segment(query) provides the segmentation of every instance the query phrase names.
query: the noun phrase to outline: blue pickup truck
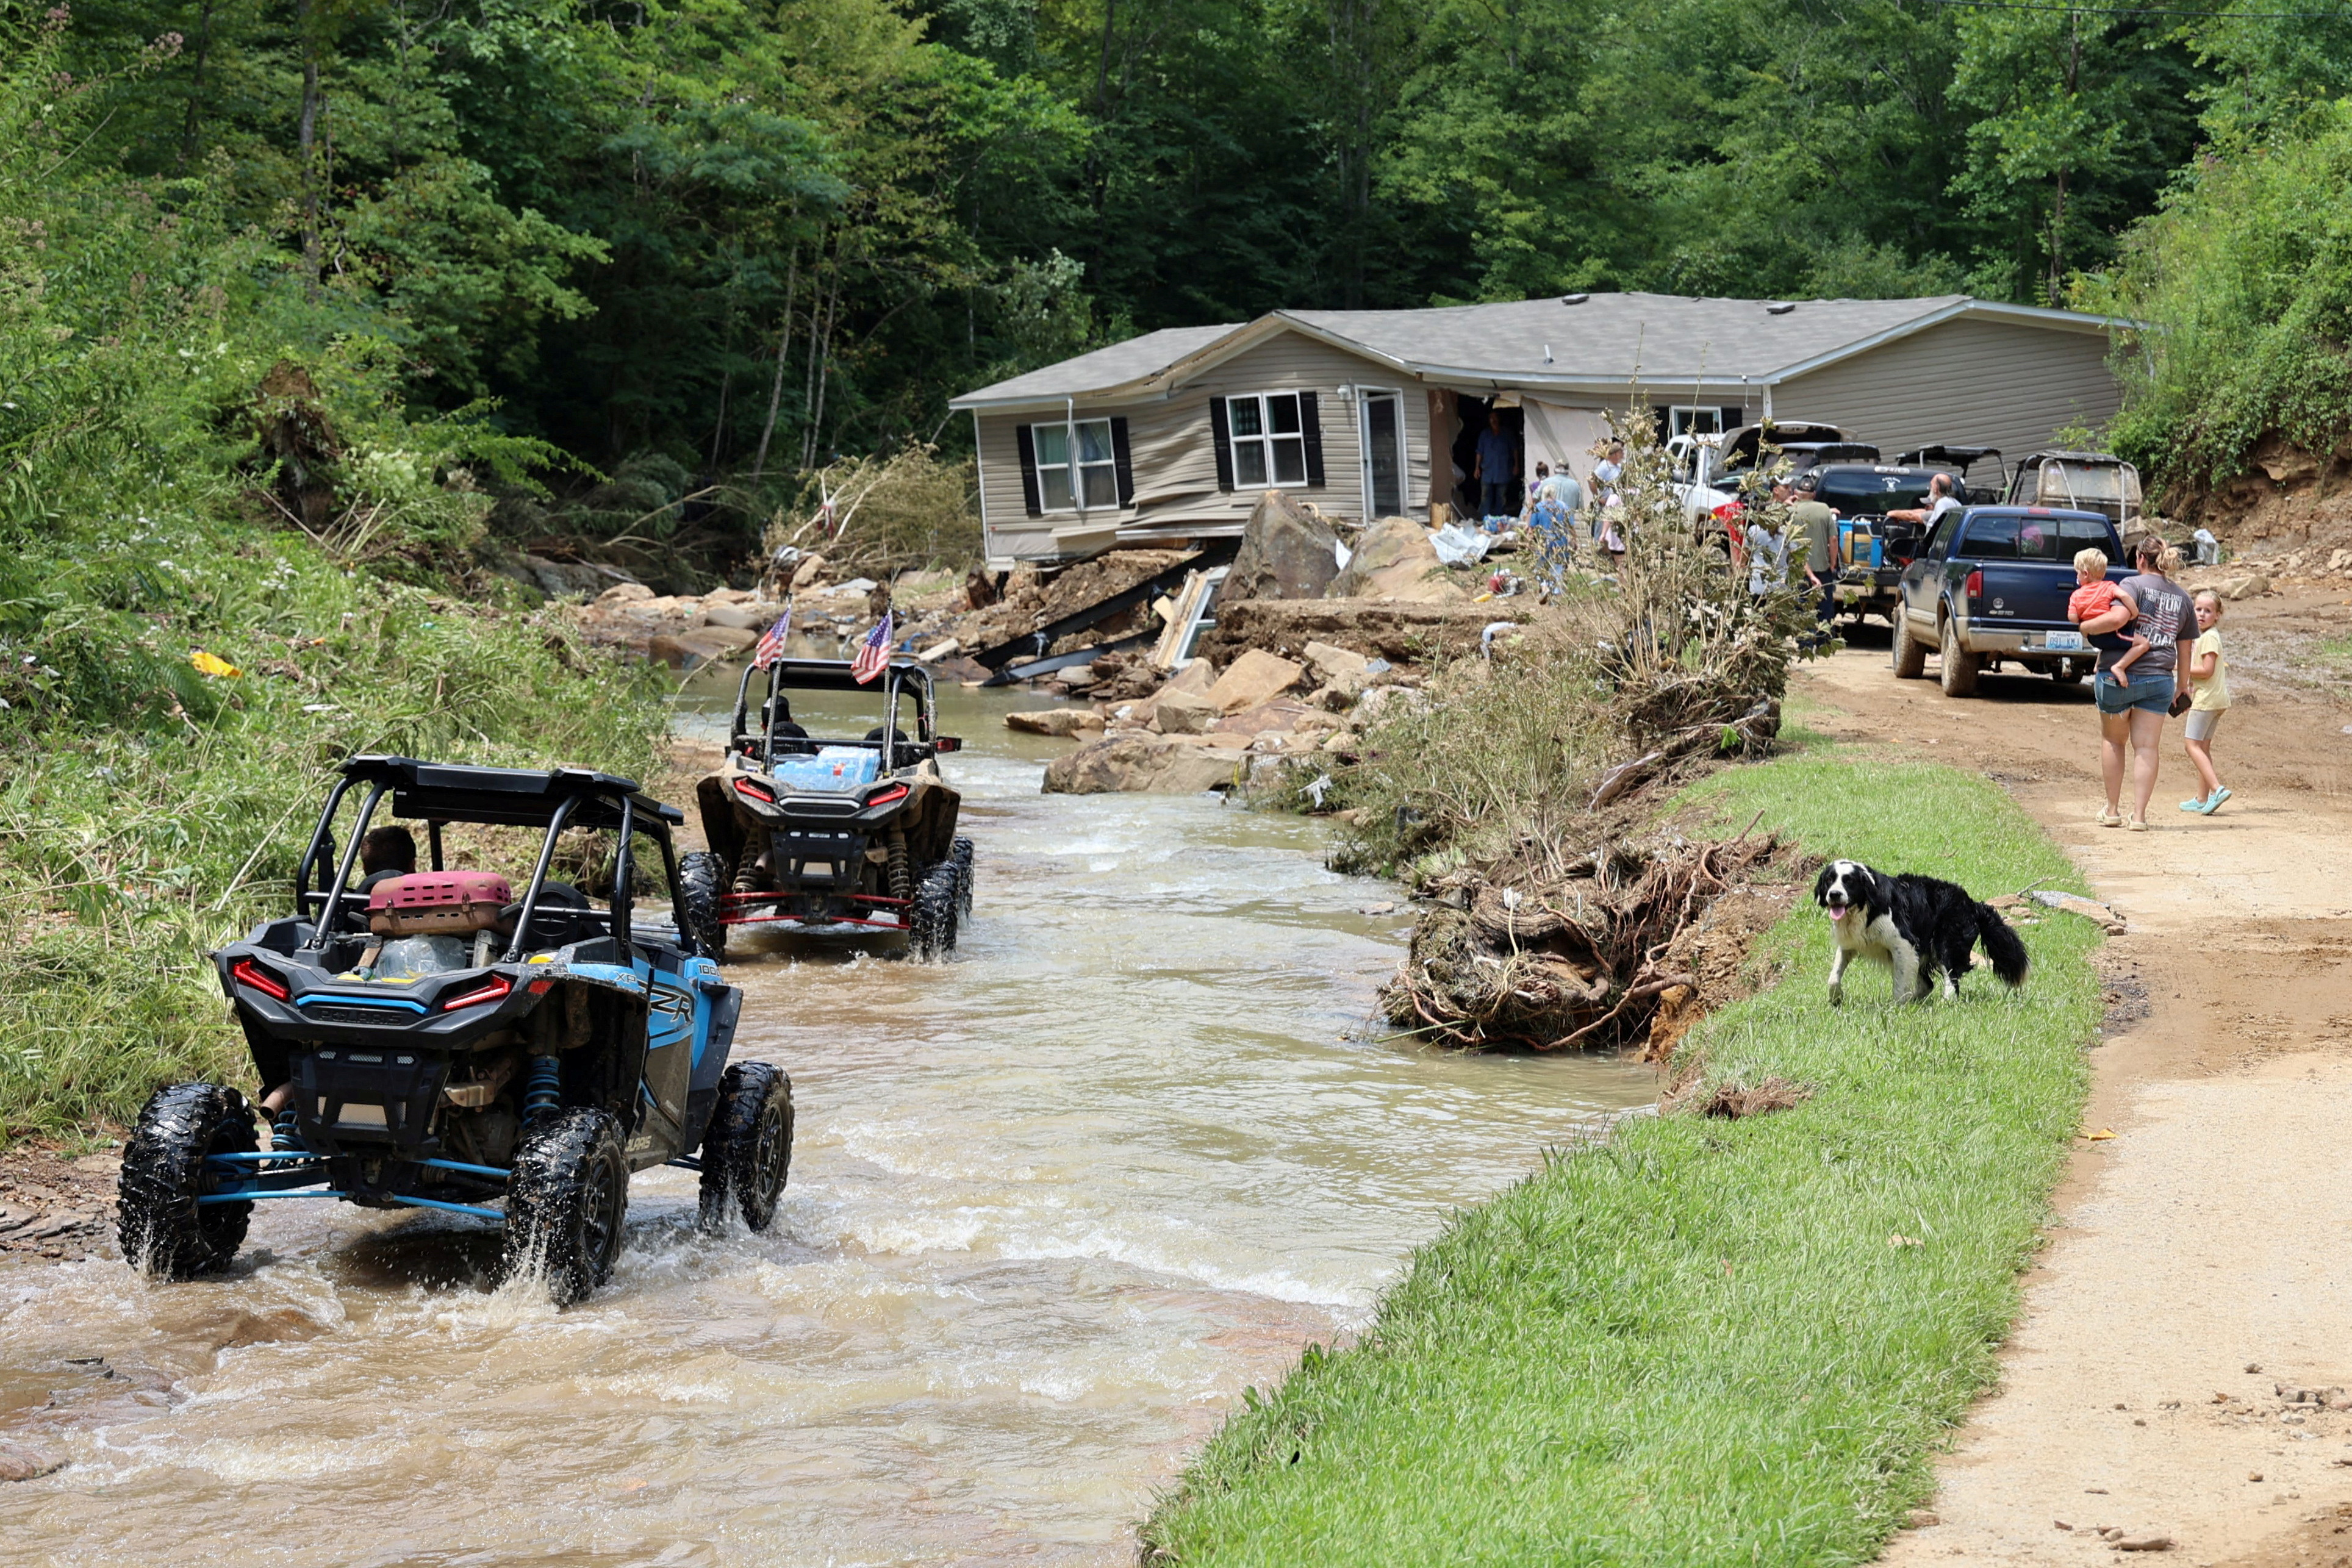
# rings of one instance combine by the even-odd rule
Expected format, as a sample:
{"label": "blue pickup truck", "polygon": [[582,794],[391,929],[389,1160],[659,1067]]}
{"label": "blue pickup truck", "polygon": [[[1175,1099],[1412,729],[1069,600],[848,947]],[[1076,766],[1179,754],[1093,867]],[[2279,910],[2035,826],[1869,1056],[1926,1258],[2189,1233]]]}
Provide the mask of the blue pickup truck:
{"label": "blue pickup truck", "polygon": [[1894,672],[1899,679],[1923,679],[1928,653],[1939,653],[1941,689],[1951,697],[1972,696],[1979,674],[2005,661],[2047,672],[2062,682],[2078,682],[2094,668],[2096,654],[2065,614],[2067,599],[2077,585],[2072,558],[2091,547],[2107,554],[2113,581],[2128,578],[2120,540],[2110,519],[2095,512],[2009,506],[1977,506],[1948,512],[1901,575],[1892,644]]}

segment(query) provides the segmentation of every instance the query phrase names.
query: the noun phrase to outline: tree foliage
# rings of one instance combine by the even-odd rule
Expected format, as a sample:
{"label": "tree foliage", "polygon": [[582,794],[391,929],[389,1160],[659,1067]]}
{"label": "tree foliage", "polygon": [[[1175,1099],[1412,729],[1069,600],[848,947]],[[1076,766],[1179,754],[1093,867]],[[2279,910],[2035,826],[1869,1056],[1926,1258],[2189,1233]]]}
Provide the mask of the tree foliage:
{"label": "tree foliage", "polygon": [[[289,348],[373,342],[410,412],[482,418],[604,472],[648,452],[719,486],[747,543],[807,472],[845,456],[968,439],[944,414],[952,392],[1143,329],[1242,319],[1275,306],[1402,306],[1610,287],[1696,294],[1877,296],[1950,290],[2053,304],[2106,267],[2205,141],[2254,146],[2344,91],[2352,23],[2280,21],[2249,0],[2199,17],[2109,7],[1951,6],[1928,0],[1665,0],[1632,12],[1594,0],[82,0],[58,31],[59,67],[104,101],[78,167],[194,209],[251,254]],[[15,0],[16,34],[28,38],[38,14]]]}

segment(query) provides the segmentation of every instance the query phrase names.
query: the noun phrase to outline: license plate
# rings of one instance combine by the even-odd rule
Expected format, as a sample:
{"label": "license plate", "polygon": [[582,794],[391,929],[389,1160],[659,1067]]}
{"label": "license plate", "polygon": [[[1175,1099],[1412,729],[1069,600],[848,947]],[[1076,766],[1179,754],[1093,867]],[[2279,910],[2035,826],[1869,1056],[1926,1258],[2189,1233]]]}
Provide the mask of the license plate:
{"label": "license plate", "polygon": [[2053,632],[2045,634],[2045,645],[2048,649],[2064,651],[2082,651],[2085,646],[2084,637],[2078,632]]}

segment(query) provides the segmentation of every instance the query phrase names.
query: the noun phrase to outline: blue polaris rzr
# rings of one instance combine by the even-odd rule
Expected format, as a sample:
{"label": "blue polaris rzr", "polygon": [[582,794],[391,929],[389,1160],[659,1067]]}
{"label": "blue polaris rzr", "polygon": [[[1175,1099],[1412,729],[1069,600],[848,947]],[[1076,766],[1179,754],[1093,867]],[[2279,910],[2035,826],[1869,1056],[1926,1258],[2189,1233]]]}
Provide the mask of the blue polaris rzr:
{"label": "blue polaris rzr", "polygon": [[[771,1224],[789,1170],[793,1116],[790,1080],[769,1063],[726,1064],[742,996],[684,933],[706,928],[680,880],[670,832],[682,817],[625,779],[579,769],[515,770],[370,756],[345,761],[295,875],[295,911],[212,955],[248,1045],[272,1123],[268,1150],[259,1147],[255,1109],[236,1089],[205,1082],[172,1085],[152,1095],[124,1152],[119,1197],[124,1256],[156,1277],[184,1279],[223,1269],[241,1246],[256,1200],[323,1196],[371,1207],[440,1208],[504,1222],[503,1272],[537,1271],[559,1305],[581,1299],[608,1280],[621,1246],[629,1173],[666,1163],[700,1171],[703,1223],[719,1225],[731,1206],[755,1231]],[[445,829],[461,823],[477,855],[513,852],[516,829],[538,834],[535,862],[519,898],[502,875],[445,867]],[[633,904],[641,884],[669,893],[672,924],[638,924]],[[550,876],[561,862],[604,882],[601,910],[576,885]],[[415,836],[378,814],[423,825],[431,869],[415,870]],[[355,792],[361,801],[340,855],[334,839],[338,811]],[[389,867],[364,874],[362,843]]]}

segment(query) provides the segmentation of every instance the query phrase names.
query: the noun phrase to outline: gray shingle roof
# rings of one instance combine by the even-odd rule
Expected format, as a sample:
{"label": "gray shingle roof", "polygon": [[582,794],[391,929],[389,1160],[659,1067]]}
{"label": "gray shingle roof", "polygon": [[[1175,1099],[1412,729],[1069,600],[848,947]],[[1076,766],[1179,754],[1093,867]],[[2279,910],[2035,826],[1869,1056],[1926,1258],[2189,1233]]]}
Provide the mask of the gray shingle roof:
{"label": "gray shingle roof", "polygon": [[1551,296],[1525,301],[1402,310],[1291,310],[1280,314],[1417,368],[1456,370],[1485,375],[1629,380],[1638,371],[1646,383],[1764,377],[1835,349],[1869,339],[1967,302],[1958,294],[1904,300],[1802,300],[1780,315],[1767,311],[1767,301],[1686,298],[1643,293],[1594,293],[1574,306]]}
{"label": "gray shingle roof", "polygon": [[1202,327],[1165,329],[1066,360],[964,394],[956,402],[1065,397],[1120,385],[1155,373],[1239,329],[1241,322]]}
{"label": "gray shingle roof", "polygon": [[1248,324],[1163,329],[977,390],[952,401],[955,407],[1060,399],[1136,387],[1232,337],[1237,349],[1287,322],[1438,379],[1510,385],[1643,383],[1654,389],[1696,382],[1769,382],[1859,347],[1962,312],[1991,315],[2063,329],[2100,329],[2111,324],[2099,317],[1976,300],[1960,294],[1903,299],[1770,301],[1688,298],[1642,293],[1597,293],[1508,302],[1414,309],[1278,311]]}

